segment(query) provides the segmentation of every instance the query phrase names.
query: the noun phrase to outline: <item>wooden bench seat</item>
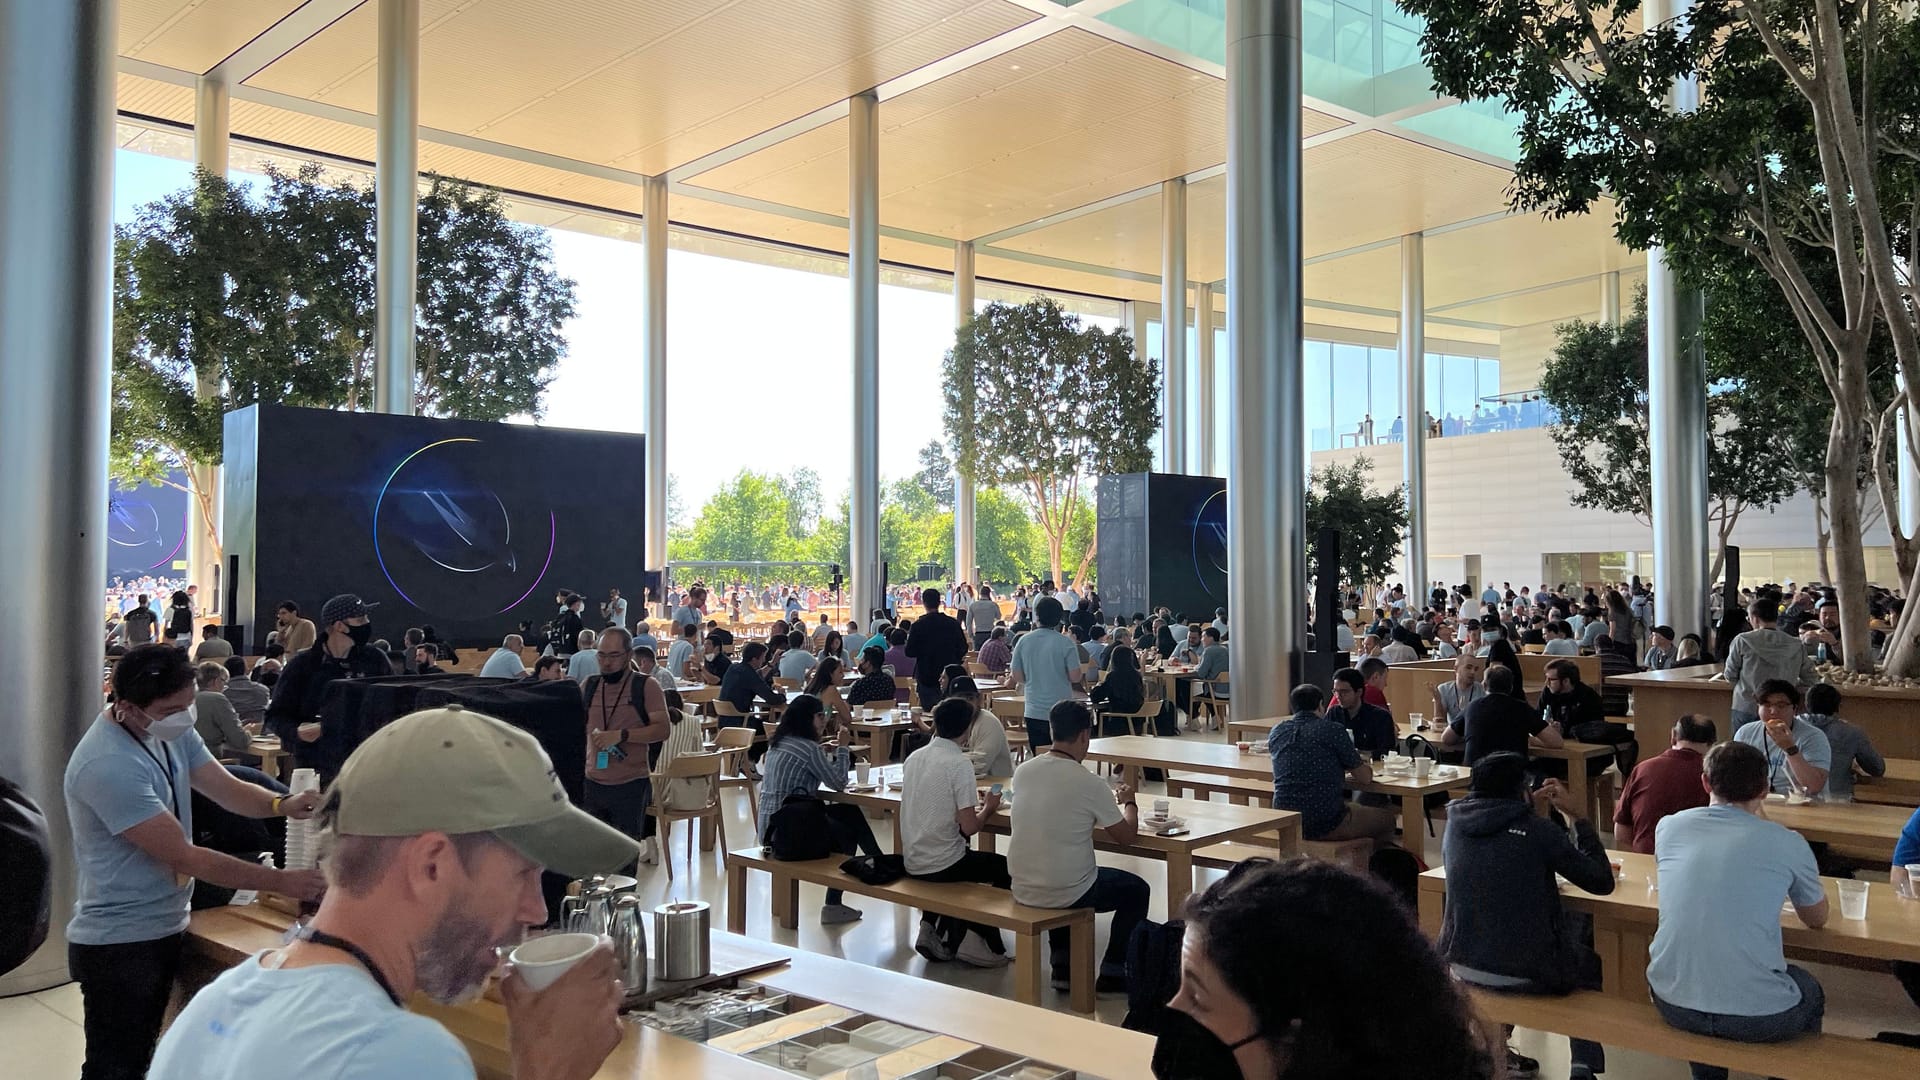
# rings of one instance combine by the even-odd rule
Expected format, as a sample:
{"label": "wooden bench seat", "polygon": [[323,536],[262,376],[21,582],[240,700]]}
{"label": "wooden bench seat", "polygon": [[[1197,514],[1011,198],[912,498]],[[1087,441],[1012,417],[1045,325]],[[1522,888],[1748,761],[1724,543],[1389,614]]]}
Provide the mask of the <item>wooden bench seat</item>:
{"label": "wooden bench seat", "polygon": [[1192,797],[1209,800],[1216,794],[1225,795],[1228,802],[1243,805],[1269,805],[1273,792],[1273,782],[1248,778],[1227,777],[1215,774],[1181,772],[1168,774],[1165,783],[1169,797]]}
{"label": "wooden bench seat", "polygon": [[1920,1074],[1920,1050],[1832,1034],[1808,1035],[1782,1043],[1750,1044],[1683,1032],[1668,1026],[1653,1005],[1591,991],[1556,997],[1496,993],[1475,988],[1470,992],[1481,1014],[1495,1022],[1581,1038],[1682,1061],[1695,1061],[1788,1080],[1907,1078]]}
{"label": "wooden bench seat", "polygon": [[746,933],[746,872],[750,869],[765,870],[772,878],[771,898],[774,917],[788,930],[797,927],[799,905],[798,886],[802,881],[908,907],[988,925],[1011,932],[1014,937],[1014,970],[1017,1001],[1039,1006],[1044,980],[1049,969],[1046,932],[1059,927],[1070,930],[1070,1000],[1076,1012],[1094,1012],[1094,911],[1090,908],[1059,909],[1030,907],[1014,901],[1011,892],[976,883],[934,883],[905,877],[885,885],[871,885],[838,869],[845,857],[840,855],[806,861],[784,861],[770,858],[757,847],[727,852],[728,928],[733,933]]}

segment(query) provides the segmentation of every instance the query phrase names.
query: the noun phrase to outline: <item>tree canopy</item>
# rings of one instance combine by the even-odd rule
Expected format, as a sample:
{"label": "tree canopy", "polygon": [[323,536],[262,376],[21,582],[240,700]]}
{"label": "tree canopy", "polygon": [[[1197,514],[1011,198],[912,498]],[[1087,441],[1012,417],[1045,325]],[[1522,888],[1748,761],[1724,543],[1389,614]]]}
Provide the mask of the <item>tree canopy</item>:
{"label": "tree canopy", "polygon": [[1373,460],[1360,455],[1346,465],[1330,462],[1312,472],[1306,496],[1305,529],[1308,540],[1307,564],[1310,577],[1318,573],[1313,541],[1322,527],[1331,527],[1340,533],[1340,579],[1349,586],[1386,582],[1393,573],[1408,522],[1404,487],[1378,493],[1372,486]]}
{"label": "tree canopy", "polygon": [[1088,528],[1083,548],[1072,534],[1092,499],[1082,494],[1082,481],[1102,475],[1143,471],[1151,465],[1151,440],[1159,425],[1158,361],[1136,356],[1130,335],[1087,327],[1049,298],[1040,297],[1019,306],[991,303],[961,326],[943,365],[944,427],[957,471],[982,487],[1006,485],[1027,501],[1047,542],[1050,578],[1064,583],[1066,544],[1075,543],[1081,575],[1089,571],[1097,542]]}

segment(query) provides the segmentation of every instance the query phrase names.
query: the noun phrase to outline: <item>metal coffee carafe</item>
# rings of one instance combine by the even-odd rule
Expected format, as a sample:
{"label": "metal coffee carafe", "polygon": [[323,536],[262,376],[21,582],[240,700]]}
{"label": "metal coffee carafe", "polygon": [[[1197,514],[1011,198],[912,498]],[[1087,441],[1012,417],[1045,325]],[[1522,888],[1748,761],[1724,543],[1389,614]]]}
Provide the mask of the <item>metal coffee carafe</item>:
{"label": "metal coffee carafe", "polygon": [[649,972],[647,942],[642,912],[639,899],[631,894],[617,899],[613,904],[609,935],[619,968],[620,980],[628,997],[643,992],[647,989]]}
{"label": "metal coffee carafe", "polygon": [[579,905],[572,913],[566,926],[567,931],[604,935],[609,934],[614,900],[612,891],[603,885],[595,887],[583,897]]}

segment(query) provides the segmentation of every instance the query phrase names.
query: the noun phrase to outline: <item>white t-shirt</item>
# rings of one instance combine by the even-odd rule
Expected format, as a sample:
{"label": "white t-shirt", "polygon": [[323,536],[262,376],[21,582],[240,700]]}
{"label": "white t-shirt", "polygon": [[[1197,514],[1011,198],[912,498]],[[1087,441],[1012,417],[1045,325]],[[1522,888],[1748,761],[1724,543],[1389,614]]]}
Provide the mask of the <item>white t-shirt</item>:
{"label": "white t-shirt", "polygon": [[1021,904],[1059,909],[1072,905],[1084,895],[1098,876],[1092,830],[1117,824],[1123,817],[1114,795],[1103,779],[1063,755],[1047,752],[1020,765],[1013,778],[1015,797],[1011,811],[1013,833],[1009,864],[1013,894]]}
{"label": "white t-shirt", "polygon": [[973,765],[957,743],[945,738],[935,738],[908,756],[904,765],[900,821],[905,869],[910,874],[928,874],[943,870],[960,861],[969,846],[955,819],[956,812],[978,804]]}
{"label": "white t-shirt", "polygon": [[609,627],[625,628],[628,608],[627,600],[623,597],[609,600],[606,605],[606,616]]}
{"label": "white t-shirt", "polygon": [[463,1044],[437,1022],[395,1006],[365,970],[357,965],[329,964],[293,969],[264,968],[259,954],[224,973],[195,996],[160,1040],[148,1080],[243,1080],[287,1074],[290,1063],[301,1080],[473,1080],[476,1071]]}

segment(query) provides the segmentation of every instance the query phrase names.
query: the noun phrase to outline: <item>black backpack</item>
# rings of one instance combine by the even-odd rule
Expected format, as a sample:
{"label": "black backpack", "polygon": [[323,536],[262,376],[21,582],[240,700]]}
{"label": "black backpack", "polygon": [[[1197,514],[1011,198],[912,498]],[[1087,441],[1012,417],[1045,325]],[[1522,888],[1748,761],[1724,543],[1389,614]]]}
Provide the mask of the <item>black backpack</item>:
{"label": "black backpack", "polygon": [[819,859],[832,854],[831,837],[824,801],[804,794],[788,797],[781,807],[771,815],[763,842],[768,847],[773,858],[784,861],[803,861]]}
{"label": "black backpack", "polygon": [[1121,1027],[1156,1035],[1160,1033],[1167,1006],[1179,990],[1184,921],[1177,920],[1164,923],[1142,920],[1135,928],[1128,942],[1126,971],[1127,975],[1128,1010]]}
{"label": "black backpack", "polygon": [[7,869],[0,877],[0,976],[24,963],[45,942],[49,931],[51,908],[51,849],[46,820],[33,800],[24,791],[10,781],[0,777],[0,865]]}

